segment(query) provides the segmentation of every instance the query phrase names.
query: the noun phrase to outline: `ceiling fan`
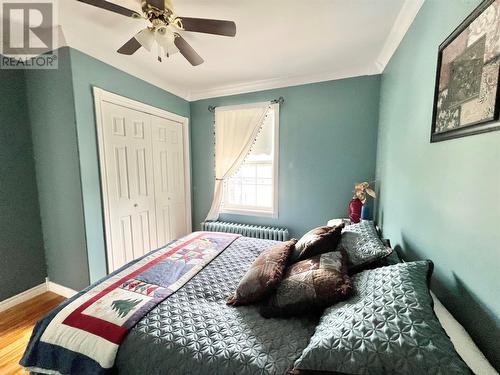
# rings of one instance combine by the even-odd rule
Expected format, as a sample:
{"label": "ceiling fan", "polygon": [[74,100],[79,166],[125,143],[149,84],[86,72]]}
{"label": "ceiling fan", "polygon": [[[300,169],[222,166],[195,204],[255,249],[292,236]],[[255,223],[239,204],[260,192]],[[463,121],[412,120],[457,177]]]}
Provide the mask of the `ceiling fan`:
{"label": "ceiling fan", "polygon": [[178,51],[194,66],[200,65],[204,60],[187,42],[178,32],[183,31],[196,32],[233,37],[236,35],[236,24],[232,21],[184,17],[179,17],[174,13],[171,0],[140,0],[142,10],[142,14],[108,1],[104,0],[78,0],[78,1],[129,17],[148,20],[151,25],[139,32],[122,46],[116,52],[127,55],[133,55],[139,48],[143,47],[150,52],[156,40],[158,51],[158,60],[162,62],[162,54],[168,57]]}

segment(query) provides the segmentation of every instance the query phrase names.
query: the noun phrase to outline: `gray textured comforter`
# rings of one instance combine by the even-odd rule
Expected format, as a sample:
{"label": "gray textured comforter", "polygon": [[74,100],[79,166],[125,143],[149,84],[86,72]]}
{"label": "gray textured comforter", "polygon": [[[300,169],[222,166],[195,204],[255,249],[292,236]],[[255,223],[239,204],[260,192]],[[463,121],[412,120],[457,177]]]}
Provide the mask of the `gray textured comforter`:
{"label": "gray textured comforter", "polygon": [[283,374],[301,354],[308,343],[317,322],[306,319],[263,319],[254,306],[236,308],[226,305],[225,299],[236,287],[239,281],[257,255],[275,241],[269,241],[242,237],[235,242],[177,292],[161,303],[145,316],[129,333],[119,350],[116,362],[116,367],[120,374],[242,374]]}

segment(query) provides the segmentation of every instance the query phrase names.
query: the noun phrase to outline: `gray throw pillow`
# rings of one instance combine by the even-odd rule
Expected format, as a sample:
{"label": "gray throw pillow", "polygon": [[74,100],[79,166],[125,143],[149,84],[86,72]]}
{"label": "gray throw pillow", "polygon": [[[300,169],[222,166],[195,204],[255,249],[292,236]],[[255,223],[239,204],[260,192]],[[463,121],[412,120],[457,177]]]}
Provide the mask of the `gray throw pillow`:
{"label": "gray throw pillow", "polygon": [[348,266],[351,274],[365,268],[374,262],[382,259],[388,256],[392,253],[392,249],[384,245],[378,235],[375,227],[373,221],[361,221],[360,223],[348,225],[343,229],[339,245],[339,248],[343,248],[347,252],[349,259]]}
{"label": "gray throw pillow", "polygon": [[314,228],[302,236],[296,244],[293,252],[290,257],[289,263],[292,263],[310,258],[311,257],[336,250],[338,244],[340,240],[342,231],[344,225],[343,223],[335,226],[326,226]]}
{"label": "gray throw pillow", "polygon": [[379,268],[362,272],[352,278],[355,290],[352,297],[329,308],[325,311],[308,345],[296,362],[291,374],[309,374],[319,371],[354,374],[470,374],[470,370],[456,352],[452,343],[434,314],[432,300],[428,288],[428,279],[432,271],[432,261],[418,261]]}

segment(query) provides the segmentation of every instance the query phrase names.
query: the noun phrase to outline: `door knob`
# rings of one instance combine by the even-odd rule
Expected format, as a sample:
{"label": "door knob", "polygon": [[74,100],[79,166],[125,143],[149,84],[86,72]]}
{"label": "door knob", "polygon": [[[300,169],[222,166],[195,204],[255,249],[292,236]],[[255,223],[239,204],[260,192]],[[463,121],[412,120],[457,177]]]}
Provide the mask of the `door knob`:
{"label": "door knob", "polygon": [[134,207],[138,207],[138,204],[136,203],[135,202]]}

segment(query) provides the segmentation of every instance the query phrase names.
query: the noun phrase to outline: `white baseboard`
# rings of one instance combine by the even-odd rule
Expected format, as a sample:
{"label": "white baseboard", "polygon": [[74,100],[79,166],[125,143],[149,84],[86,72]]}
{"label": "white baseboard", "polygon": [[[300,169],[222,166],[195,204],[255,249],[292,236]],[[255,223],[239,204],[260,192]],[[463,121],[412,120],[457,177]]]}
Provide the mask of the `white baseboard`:
{"label": "white baseboard", "polygon": [[26,301],[39,295],[47,291],[46,283],[41,283],[43,284],[38,285],[18,294],[11,297],[0,302],[0,312],[4,311],[16,305]]}
{"label": "white baseboard", "polygon": [[47,291],[53,292],[66,298],[69,298],[77,294],[77,291],[59,284],[53,282],[47,279],[47,284],[46,282],[47,287]]}
{"label": "white baseboard", "polygon": [[46,278],[46,282],[36,286],[0,302],[0,312],[4,311],[19,304],[37,296],[44,293],[48,291],[55,293],[66,298],[69,298],[75,295],[78,292],[72,289],[53,282]]}

